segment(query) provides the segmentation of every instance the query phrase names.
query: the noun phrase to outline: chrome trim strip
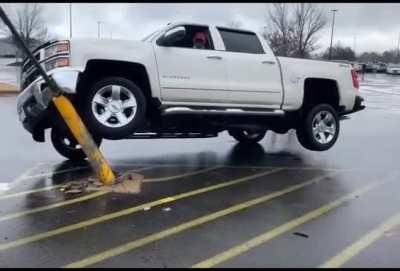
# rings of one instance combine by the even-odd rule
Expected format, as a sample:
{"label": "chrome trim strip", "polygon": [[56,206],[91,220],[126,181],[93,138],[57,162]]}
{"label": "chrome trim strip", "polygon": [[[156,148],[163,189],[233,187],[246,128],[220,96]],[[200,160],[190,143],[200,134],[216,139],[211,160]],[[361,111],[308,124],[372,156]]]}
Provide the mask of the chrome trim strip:
{"label": "chrome trim strip", "polygon": [[239,92],[266,93],[274,93],[279,94],[282,93],[278,91],[260,90],[244,90],[226,89],[219,89],[201,88],[193,88],[175,87],[163,87],[164,90],[183,90],[208,91],[220,91]]}
{"label": "chrome trim strip", "polygon": [[229,115],[258,115],[263,116],[261,115],[270,116],[280,116],[284,115],[284,111],[279,109],[271,110],[262,110],[258,111],[254,110],[246,110],[234,108],[216,109],[208,109],[204,108],[200,109],[196,109],[188,107],[171,107],[163,110],[162,113],[163,115],[180,114],[207,114],[212,115],[216,114]]}

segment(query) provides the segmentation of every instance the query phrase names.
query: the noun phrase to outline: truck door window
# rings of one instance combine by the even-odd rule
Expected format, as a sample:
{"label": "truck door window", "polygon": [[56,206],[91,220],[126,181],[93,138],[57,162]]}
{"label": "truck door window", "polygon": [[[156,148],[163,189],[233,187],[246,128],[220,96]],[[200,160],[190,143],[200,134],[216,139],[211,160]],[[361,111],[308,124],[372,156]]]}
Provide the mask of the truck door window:
{"label": "truck door window", "polygon": [[261,44],[256,34],[251,32],[234,30],[222,28],[217,28],[220,34],[225,45],[226,51],[237,52],[257,54],[263,54],[265,53]]}
{"label": "truck door window", "polygon": [[214,47],[210,32],[208,27],[203,26],[191,25],[184,25],[186,32],[186,34],[184,38],[170,45],[170,46],[175,47],[188,48],[199,49],[214,50]]}

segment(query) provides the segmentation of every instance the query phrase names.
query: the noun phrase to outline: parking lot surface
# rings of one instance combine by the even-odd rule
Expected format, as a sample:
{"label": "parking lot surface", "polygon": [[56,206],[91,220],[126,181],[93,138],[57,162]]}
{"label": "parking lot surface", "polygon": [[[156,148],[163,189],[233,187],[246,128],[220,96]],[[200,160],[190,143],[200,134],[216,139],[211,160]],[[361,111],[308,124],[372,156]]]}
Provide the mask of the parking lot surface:
{"label": "parking lot surface", "polygon": [[68,195],[59,189],[66,182],[89,177],[92,173],[87,163],[74,164],[58,156],[49,143],[35,143],[17,120],[15,96],[0,96],[0,118],[2,122],[0,149],[0,267],[319,267],[399,267],[400,263],[397,253],[400,248],[400,170],[399,165],[400,139],[400,78],[379,74],[366,74],[361,83],[361,93],[366,99],[366,109],[341,122],[341,132],[335,147],[325,152],[311,152],[301,148],[293,130],[283,136],[269,131],[260,145],[248,146],[238,144],[224,132],[218,138],[198,139],[173,139],[105,141],[101,149],[115,170],[122,172],[133,169],[145,177],[139,194],[123,194],[102,191]]}

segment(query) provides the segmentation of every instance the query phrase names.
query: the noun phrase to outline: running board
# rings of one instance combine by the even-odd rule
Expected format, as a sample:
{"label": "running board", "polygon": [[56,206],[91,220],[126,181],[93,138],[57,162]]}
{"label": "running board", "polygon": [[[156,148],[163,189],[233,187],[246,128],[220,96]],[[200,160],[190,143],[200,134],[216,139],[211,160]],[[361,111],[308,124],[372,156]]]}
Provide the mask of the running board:
{"label": "running board", "polygon": [[268,110],[266,109],[248,110],[232,108],[223,108],[219,109],[213,108],[201,108],[179,107],[170,107],[163,110],[162,113],[163,115],[184,114],[188,114],[211,115],[248,115],[271,116],[284,116],[284,111],[279,109]]}
{"label": "running board", "polygon": [[154,133],[148,132],[150,133],[134,133],[134,134],[127,137],[125,138],[128,139],[144,139],[165,138],[171,138],[169,139],[176,138],[205,138],[216,137],[219,135],[216,133],[166,133]]}

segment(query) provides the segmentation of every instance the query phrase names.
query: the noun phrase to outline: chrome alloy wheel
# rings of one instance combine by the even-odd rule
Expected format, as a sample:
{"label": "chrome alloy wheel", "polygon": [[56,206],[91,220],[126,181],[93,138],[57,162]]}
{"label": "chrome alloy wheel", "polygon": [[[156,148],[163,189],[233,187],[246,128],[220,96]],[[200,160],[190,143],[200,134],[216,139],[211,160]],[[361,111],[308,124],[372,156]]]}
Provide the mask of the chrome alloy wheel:
{"label": "chrome alloy wheel", "polygon": [[131,91],[124,87],[119,85],[107,85],[98,90],[94,96],[92,100],[91,105],[92,111],[97,121],[106,126],[114,128],[117,127],[122,127],[130,123],[135,116],[137,111],[137,102],[134,96]]}
{"label": "chrome alloy wheel", "polygon": [[334,116],[328,111],[322,111],[318,113],[317,113],[313,119],[312,124],[313,135],[316,141],[322,144],[326,144],[330,142],[334,137],[336,132],[336,122]]}

